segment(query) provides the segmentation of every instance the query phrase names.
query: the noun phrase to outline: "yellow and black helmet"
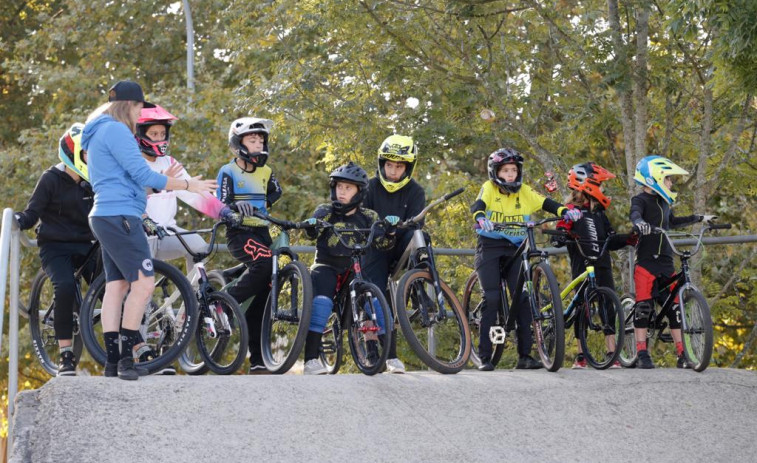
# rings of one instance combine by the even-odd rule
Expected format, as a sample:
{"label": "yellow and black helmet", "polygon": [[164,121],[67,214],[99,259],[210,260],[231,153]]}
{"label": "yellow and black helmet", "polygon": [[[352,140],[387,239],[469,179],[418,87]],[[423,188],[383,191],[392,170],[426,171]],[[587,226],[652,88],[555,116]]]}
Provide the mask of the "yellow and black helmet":
{"label": "yellow and black helmet", "polygon": [[[378,175],[381,183],[388,192],[393,193],[405,186],[411,179],[417,160],[417,147],[411,137],[399,135],[392,135],[385,139],[378,150]],[[387,161],[400,162],[405,163],[407,167],[404,174],[399,181],[395,182],[389,181],[386,177],[384,166]]]}
{"label": "yellow and black helmet", "polygon": [[84,127],[83,123],[74,123],[64,134],[60,139],[59,146],[59,157],[63,163],[83,179],[89,182],[88,171],[88,167],[86,161],[83,157],[83,150],[81,144],[81,140]]}

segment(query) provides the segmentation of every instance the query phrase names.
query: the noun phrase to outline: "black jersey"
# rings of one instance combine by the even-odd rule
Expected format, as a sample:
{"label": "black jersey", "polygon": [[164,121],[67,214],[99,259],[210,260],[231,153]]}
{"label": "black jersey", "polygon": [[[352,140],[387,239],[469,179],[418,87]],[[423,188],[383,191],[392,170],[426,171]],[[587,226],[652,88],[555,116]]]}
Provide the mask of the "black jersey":
{"label": "black jersey", "polygon": [[19,225],[22,230],[31,228],[40,220],[40,224],[36,231],[39,245],[50,242],[91,242],[94,238],[88,223],[88,215],[92,208],[94,197],[92,190],[87,182],[82,181],[77,184],[71,176],[66,173],[62,163],[45,171],[40,178],[24,211],[17,214]]}
{"label": "black jersey", "polygon": [[393,193],[388,192],[380,182],[379,177],[374,177],[369,182],[367,195],[363,202],[363,206],[378,213],[381,218],[392,215],[397,216],[403,221],[410,219],[422,211],[425,206],[426,199],[425,192],[421,186],[413,179],[400,189]]}

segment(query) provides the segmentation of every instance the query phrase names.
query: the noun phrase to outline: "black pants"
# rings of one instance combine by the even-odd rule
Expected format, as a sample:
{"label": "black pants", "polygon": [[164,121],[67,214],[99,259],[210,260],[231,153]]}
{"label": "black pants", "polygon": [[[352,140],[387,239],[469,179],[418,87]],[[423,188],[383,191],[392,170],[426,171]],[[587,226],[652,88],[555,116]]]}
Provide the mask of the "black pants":
{"label": "black pants", "polygon": [[[501,261],[506,262],[513,254],[486,259],[477,259],[476,271],[482,288],[484,292],[485,304],[482,315],[480,329],[479,352],[480,358],[491,358],[493,348],[489,335],[489,331],[496,321],[498,309],[502,304],[502,296],[500,288],[501,275],[500,270]],[[519,356],[529,355],[533,341],[533,337],[531,329],[532,315],[528,305],[527,296],[522,289],[522,285],[516,286],[522,260],[516,259],[506,270],[506,282],[513,302],[510,308],[510,318],[515,317],[517,337],[517,349]]]}
{"label": "black pants", "polygon": [[263,313],[270,290],[270,286],[272,270],[272,253],[270,247],[272,241],[267,228],[257,227],[249,231],[239,231],[227,234],[228,249],[233,257],[240,262],[245,264],[246,268],[238,282],[227,291],[241,305],[247,300],[254,297],[246,312],[246,319],[249,331],[249,349],[251,356],[251,361],[262,363],[261,346],[261,330]]}
{"label": "black pants", "polygon": [[[43,269],[53,284],[54,296],[54,324],[55,338],[59,340],[73,339],[73,312],[81,297],[74,278],[75,271],[85,263],[85,259],[92,245],[88,243],[73,243],[53,242],[40,245],[40,256]],[[82,276],[90,283],[93,279],[97,265],[97,258],[91,258]]]}

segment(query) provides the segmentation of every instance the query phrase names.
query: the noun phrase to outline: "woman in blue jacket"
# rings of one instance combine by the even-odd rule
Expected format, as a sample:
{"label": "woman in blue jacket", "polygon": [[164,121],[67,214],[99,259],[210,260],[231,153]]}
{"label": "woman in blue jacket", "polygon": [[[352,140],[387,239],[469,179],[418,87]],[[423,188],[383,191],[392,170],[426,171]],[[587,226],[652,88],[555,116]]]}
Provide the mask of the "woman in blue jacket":
{"label": "woman in blue jacket", "polygon": [[[133,346],[142,341],[138,330],[146,304],[151,297],[154,287],[153,267],[150,251],[142,225],[142,218],[146,205],[146,187],[158,190],[188,190],[196,193],[213,192],[217,186],[214,180],[202,180],[200,176],[188,179],[167,177],[151,170],[142,156],[134,135],[136,124],[143,107],[155,107],[145,101],[141,87],[136,82],[120,81],[110,89],[108,102],[97,109],[89,117],[82,136],[82,146],[88,153],[88,163],[90,178],[95,195],[89,221],[92,231],[101,244],[104,270],[106,275],[106,287],[102,307],[102,324],[107,356],[105,376],[117,376],[123,379],[134,380],[147,371],[135,368],[132,355]],[[122,301],[124,314],[121,318]]]}

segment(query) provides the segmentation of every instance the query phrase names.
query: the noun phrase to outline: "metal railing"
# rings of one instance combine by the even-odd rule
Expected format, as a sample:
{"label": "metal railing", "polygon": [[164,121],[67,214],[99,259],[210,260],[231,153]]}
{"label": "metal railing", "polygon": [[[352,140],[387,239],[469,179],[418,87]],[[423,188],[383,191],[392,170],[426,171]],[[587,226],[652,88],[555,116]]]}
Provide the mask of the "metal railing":
{"label": "metal railing", "polygon": [[[7,283],[10,282],[9,317],[9,331],[8,335],[9,347],[8,402],[8,458],[10,458],[12,447],[13,415],[15,411],[14,402],[18,389],[19,309],[20,245],[27,247],[37,247],[36,240],[29,239],[26,234],[22,233],[13,217],[14,211],[7,207],[3,212],[0,233],[0,348],[2,344],[6,291]],[[703,244],[707,245],[722,244],[740,244],[757,242],[757,235],[741,235],[739,236],[709,237],[703,239]],[[438,255],[457,256],[475,256],[475,250],[468,248],[459,249],[455,248],[434,248],[434,252]],[[315,246],[292,246],[293,251],[301,253],[315,253]],[[549,247],[543,249],[551,255],[559,255],[568,253],[566,248],[560,248]],[[675,245],[692,245],[696,243],[695,239],[674,240]],[[629,273],[633,276],[633,254],[629,259]],[[217,244],[217,250],[226,250],[226,244]]]}

